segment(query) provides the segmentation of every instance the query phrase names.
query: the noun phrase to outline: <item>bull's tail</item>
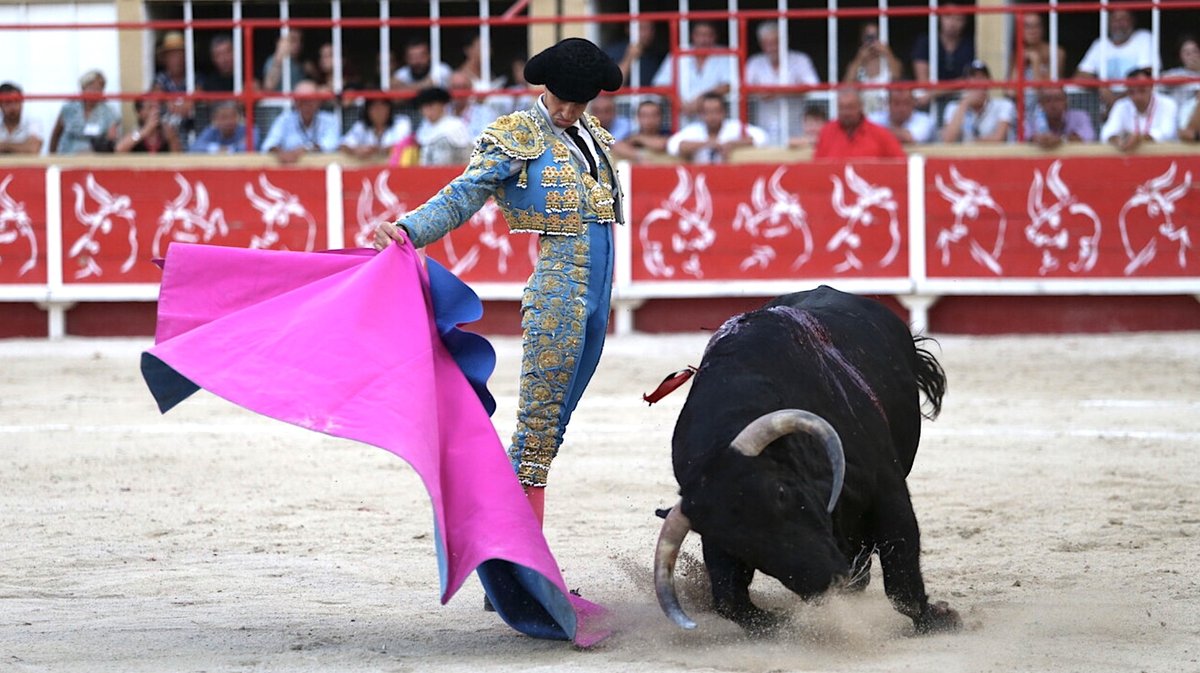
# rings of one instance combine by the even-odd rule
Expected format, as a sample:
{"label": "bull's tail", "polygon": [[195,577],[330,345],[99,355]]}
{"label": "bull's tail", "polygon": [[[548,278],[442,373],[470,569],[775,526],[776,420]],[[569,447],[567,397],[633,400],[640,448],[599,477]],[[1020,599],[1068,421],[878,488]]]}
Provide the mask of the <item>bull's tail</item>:
{"label": "bull's tail", "polygon": [[928,410],[922,410],[922,416],[933,421],[940,413],[942,404],[942,399],[946,390],[946,379],[944,370],[933,354],[928,349],[921,347],[923,343],[928,341],[936,343],[932,338],[924,336],[914,336],[913,340],[917,358],[917,364],[915,374],[919,391],[924,395]]}

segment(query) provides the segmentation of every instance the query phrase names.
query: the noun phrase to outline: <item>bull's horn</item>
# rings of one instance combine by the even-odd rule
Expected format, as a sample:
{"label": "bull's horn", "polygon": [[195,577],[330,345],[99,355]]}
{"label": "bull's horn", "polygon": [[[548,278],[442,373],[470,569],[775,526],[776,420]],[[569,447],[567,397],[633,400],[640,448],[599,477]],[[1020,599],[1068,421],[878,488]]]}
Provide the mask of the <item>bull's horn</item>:
{"label": "bull's horn", "polygon": [[682,500],[671,509],[664,521],[656,547],[654,578],[658,601],[665,614],[680,627],[686,629],[694,629],[697,624],[687,616],[680,606],[674,584],[674,570],[680,549],[685,538],[691,528],[690,522],[682,511]]}
{"label": "bull's horn", "polygon": [[825,448],[832,467],[833,475],[831,493],[827,511],[832,512],[835,507],[843,486],[845,471],[845,459],[842,444],[836,430],[822,417],[807,411],[796,409],[785,409],[763,415],[745,427],[731,443],[731,447],[748,457],[758,456],[770,443],[783,436],[802,431],[811,435],[821,441]]}

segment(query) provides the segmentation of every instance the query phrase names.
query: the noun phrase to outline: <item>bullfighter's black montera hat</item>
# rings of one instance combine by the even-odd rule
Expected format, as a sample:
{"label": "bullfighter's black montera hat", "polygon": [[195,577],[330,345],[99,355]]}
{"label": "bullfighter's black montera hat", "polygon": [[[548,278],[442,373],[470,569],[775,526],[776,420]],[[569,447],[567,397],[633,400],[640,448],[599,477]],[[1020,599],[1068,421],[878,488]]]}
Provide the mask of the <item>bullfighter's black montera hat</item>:
{"label": "bullfighter's black montera hat", "polygon": [[606,91],[616,91],[623,83],[623,74],[617,64],[595,44],[583,38],[567,38],[531,58],[525,65],[524,73],[526,81],[532,84],[544,84],[551,93],[564,101],[585,103],[597,97],[602,89]]}

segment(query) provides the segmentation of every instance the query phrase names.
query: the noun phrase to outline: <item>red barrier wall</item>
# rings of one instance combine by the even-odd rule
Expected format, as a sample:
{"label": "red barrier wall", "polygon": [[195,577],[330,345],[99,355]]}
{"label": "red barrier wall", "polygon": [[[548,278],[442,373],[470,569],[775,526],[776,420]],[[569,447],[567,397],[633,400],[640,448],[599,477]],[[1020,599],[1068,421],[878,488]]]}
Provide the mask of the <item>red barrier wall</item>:
{"label": "red barrier wall", "polygon": [[[1200,329],[1200,251],[1200,155],[1119,158],[939,159],[901,161],[819,162],[786,165],[640,166],[630,169],[629,222],[618,231],[616,299],[648,299],[635,312],[635,328],[646,331],[694,330],[719,324],[728,314],[760,304],[763,287],[801,290],[819,282],[848,283],[855,291],[939,295],[928,322],[935,332],[1102,331],[1133,329]],[[78,334],[148,334],[159,271],[152,263],[174,241],[292,250],[321,250],[340,237],[348,247],[369,245],[372,228],[414,209],[460,172],[459,168],[84,169],[0,168],[0,336],[41,335],[34,301],[77,305],[66,313],[66,332]],[[511,335],[519,330],[518,300],[536,255],[537,236],[510,233],[497,208],[491,204],[427,251],[493,300],[480,330]]]}

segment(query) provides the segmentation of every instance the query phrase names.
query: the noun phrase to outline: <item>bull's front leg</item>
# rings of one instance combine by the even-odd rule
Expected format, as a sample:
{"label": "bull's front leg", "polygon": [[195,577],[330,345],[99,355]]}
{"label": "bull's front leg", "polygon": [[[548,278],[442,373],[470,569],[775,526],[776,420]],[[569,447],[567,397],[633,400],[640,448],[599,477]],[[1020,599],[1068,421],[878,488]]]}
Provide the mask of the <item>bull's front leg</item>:
{"label": "bull's front leg", "polygon": [[754,575],[755,569],[715,544],[702,537],[703,556],[710,579],[715,609],[718,614],[736,623],[748,632],[755,634],[765,634],[786,621],[786,615],[760,609],[751,602],[748,591]]}
{"label": "bull's front leg", "polygon": [[885,592],[896,609],[913,620],[914,626],[919,633],[959,630],[962,624],[959,614],[944,601],[929,602],[920,568],[920,533],[906,485],[902,480],[899,487],[890,490],[897,495],[878,504],[879,511],[876,519],[878,523],[875,539],[883,575]]}

